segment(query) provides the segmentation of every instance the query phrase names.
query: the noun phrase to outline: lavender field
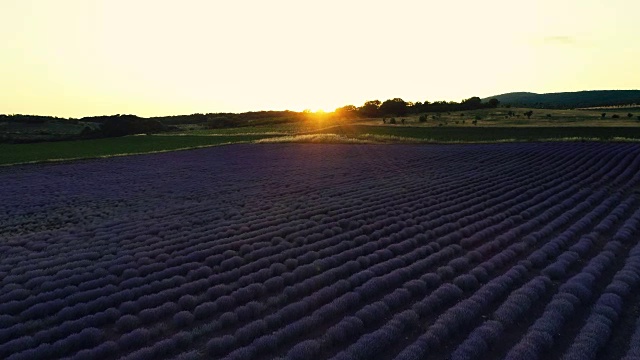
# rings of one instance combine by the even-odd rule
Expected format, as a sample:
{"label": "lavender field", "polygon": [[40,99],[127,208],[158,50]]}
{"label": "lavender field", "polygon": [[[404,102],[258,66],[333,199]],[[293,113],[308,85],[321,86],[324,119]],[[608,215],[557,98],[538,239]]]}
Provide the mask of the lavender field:
{"label": "lavender field", "polygon": [[640,359],[640,145],[619,143],[517,143],[470,145],[349,145],[307,144],[239,145],[179,152],[44,165],[0,167],[0,359],[402,359],[622,359]]}

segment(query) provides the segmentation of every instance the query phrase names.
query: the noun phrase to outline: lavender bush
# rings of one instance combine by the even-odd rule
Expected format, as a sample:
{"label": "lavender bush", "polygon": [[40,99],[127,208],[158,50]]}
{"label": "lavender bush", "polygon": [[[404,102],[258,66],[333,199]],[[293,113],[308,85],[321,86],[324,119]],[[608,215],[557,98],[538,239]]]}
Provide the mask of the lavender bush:
{"label": "lavender bush", "polygon": [[640,146],[630,143],[520,143],[508,144],[425,146],[313,145],[243,145],[131,157],[0,168],[0,358],[7,359],[201,359],[208,358],[251,359],[289,358],[294,359],[420,359],[424,358],[595,359],[606,353],[611,358],[638,358],[638,313],[634,309],[640,282],[640,191]]}

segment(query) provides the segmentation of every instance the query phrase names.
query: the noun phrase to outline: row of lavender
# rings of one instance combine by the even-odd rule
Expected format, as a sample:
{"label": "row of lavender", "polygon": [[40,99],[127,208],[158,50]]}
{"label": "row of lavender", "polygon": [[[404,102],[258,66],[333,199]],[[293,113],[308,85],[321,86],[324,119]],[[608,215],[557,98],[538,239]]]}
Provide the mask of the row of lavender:
{"label": "row of lavender", "polygon": [[[607,347],[623,313],[637,317],[630,309],[638,287],[638,228],[640,199],[634,191],[640,180],[640,148],[627,144],[517,144],[430,147],[320,146],[244,146],[70,164],[3,169],[0,178],[11,186],[0,213],[9,215],[0,225],[0,305],[0,357],[12,359],[57,358],[245,358],[422,358],[428,355],[465,359],[489,357],[540,358],[560,351],[567,358],[593,358]],[[631,319],[619,355],[635,352]],[[571,340],[558,339],[564,326],[574,329]],[[24,189],[26,180],[31,193],[21,201],[15,194]],[[507,333],[521,334],[507,345],[501,340]],[[579,327],[566,325],[576,318],[584,318]]]}

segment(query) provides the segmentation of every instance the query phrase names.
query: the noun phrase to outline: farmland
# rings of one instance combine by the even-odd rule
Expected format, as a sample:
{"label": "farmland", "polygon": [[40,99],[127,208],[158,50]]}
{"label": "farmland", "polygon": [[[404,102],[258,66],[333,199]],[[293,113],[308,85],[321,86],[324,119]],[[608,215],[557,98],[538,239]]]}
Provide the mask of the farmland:
{"label": "farmland", "polygon": [[232,135],[210,136],[130,136],[115,138],[35,143],[25,144],[0,144],[0,165],[81,159],[129,155],[134,154],[173,151],[226,144],[247,142],[270,137],[269,135]]}
{"label": "farmland", "polygon": [[615,139],[640,140],[640,128],[636,127],[476,127],[420,127],[386,126],[352,125],[344,125],[327,128],[313,132],[315,134],[335,134],[350,138],[383,140],[388,137],[392,141],[399,139],[403,141],[451,143],[462,142],[530,141],[569,140],[611,140]]}
{"label": "farmland", "polygon": [[407,125],[401,126],[372,124],[372,120],[363,122],[325,126],[310,126],[306,124],[291,124],[242,128],[198,130],[175,134],[171,133],[142,136],[129,136],[114,138],[18,144],[0,144],[0,165],[73,160],[171,151],[249,142],[286,143],[294,142],[337,143],[365,143],[384,144],[407,143],[464,143],[554,141],[599,141],[640,142],[640,128],[627,126],[604,127],[596,126],[536,126],[532,127],[516,126],[509,127],[491,126],[451,126],[443,127]]}
{"label": "farmland", "polygon": [[75,359],[425,359],[639,359],[640,348],[640,145],[633,143],[527,143],[434,145],[244,144],[187,151],[50,164],[0,167],[0,358],[11,360],[56,358]]}
{"label": "farmland", "polygon": [[[0,143],[0,165],[71,160],[179,150],[238,143],[255,142],[367,143],[385,144],[394,143],[472,143],[495,142],[568,141],[640,141],[640,130],[637,115],[638,108],[628,108],[577,110],[511,108],[481,109],[470,111],[443,112],[427,114],[412,114],[395,120],[395,125],[387,118],[354,118],[334,113],[311,113],[289,118],[271,117],[253,119],[249,117],[231,127],[210,127],[207,123],[180,124],[160,133],[119,137],[67,140],[73,131],[77,132],[87,124],[96,127],[101,124],[57,119],[40,123],[0,122],[0,134],[5,130],[14,143]],[[39,136],[52,141],[35,143],[18,143],[29,139],[35,141]],[[533,112],[529,118],[523,114]],[[138,118],[141,122],[150,119]]]}

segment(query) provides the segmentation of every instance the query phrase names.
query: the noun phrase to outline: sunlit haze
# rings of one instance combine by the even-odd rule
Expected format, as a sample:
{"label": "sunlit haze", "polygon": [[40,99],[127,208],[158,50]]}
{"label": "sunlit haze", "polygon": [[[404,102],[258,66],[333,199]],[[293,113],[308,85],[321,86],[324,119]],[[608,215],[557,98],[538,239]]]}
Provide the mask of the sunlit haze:
{"label": "sunlit haze", "polygon": [[267,110],[330,110],[349,104],[360,106],[367,100],[401,97],[407,101],[458,101],[473,96],[483,97],[513,91],[551,92],[605,89],[640,89],[640,27],[638,23],[640,0],[434,1],[330,1],[103,0],[0,0],[0,112],[74,117],[123,113],[145,116]]}

